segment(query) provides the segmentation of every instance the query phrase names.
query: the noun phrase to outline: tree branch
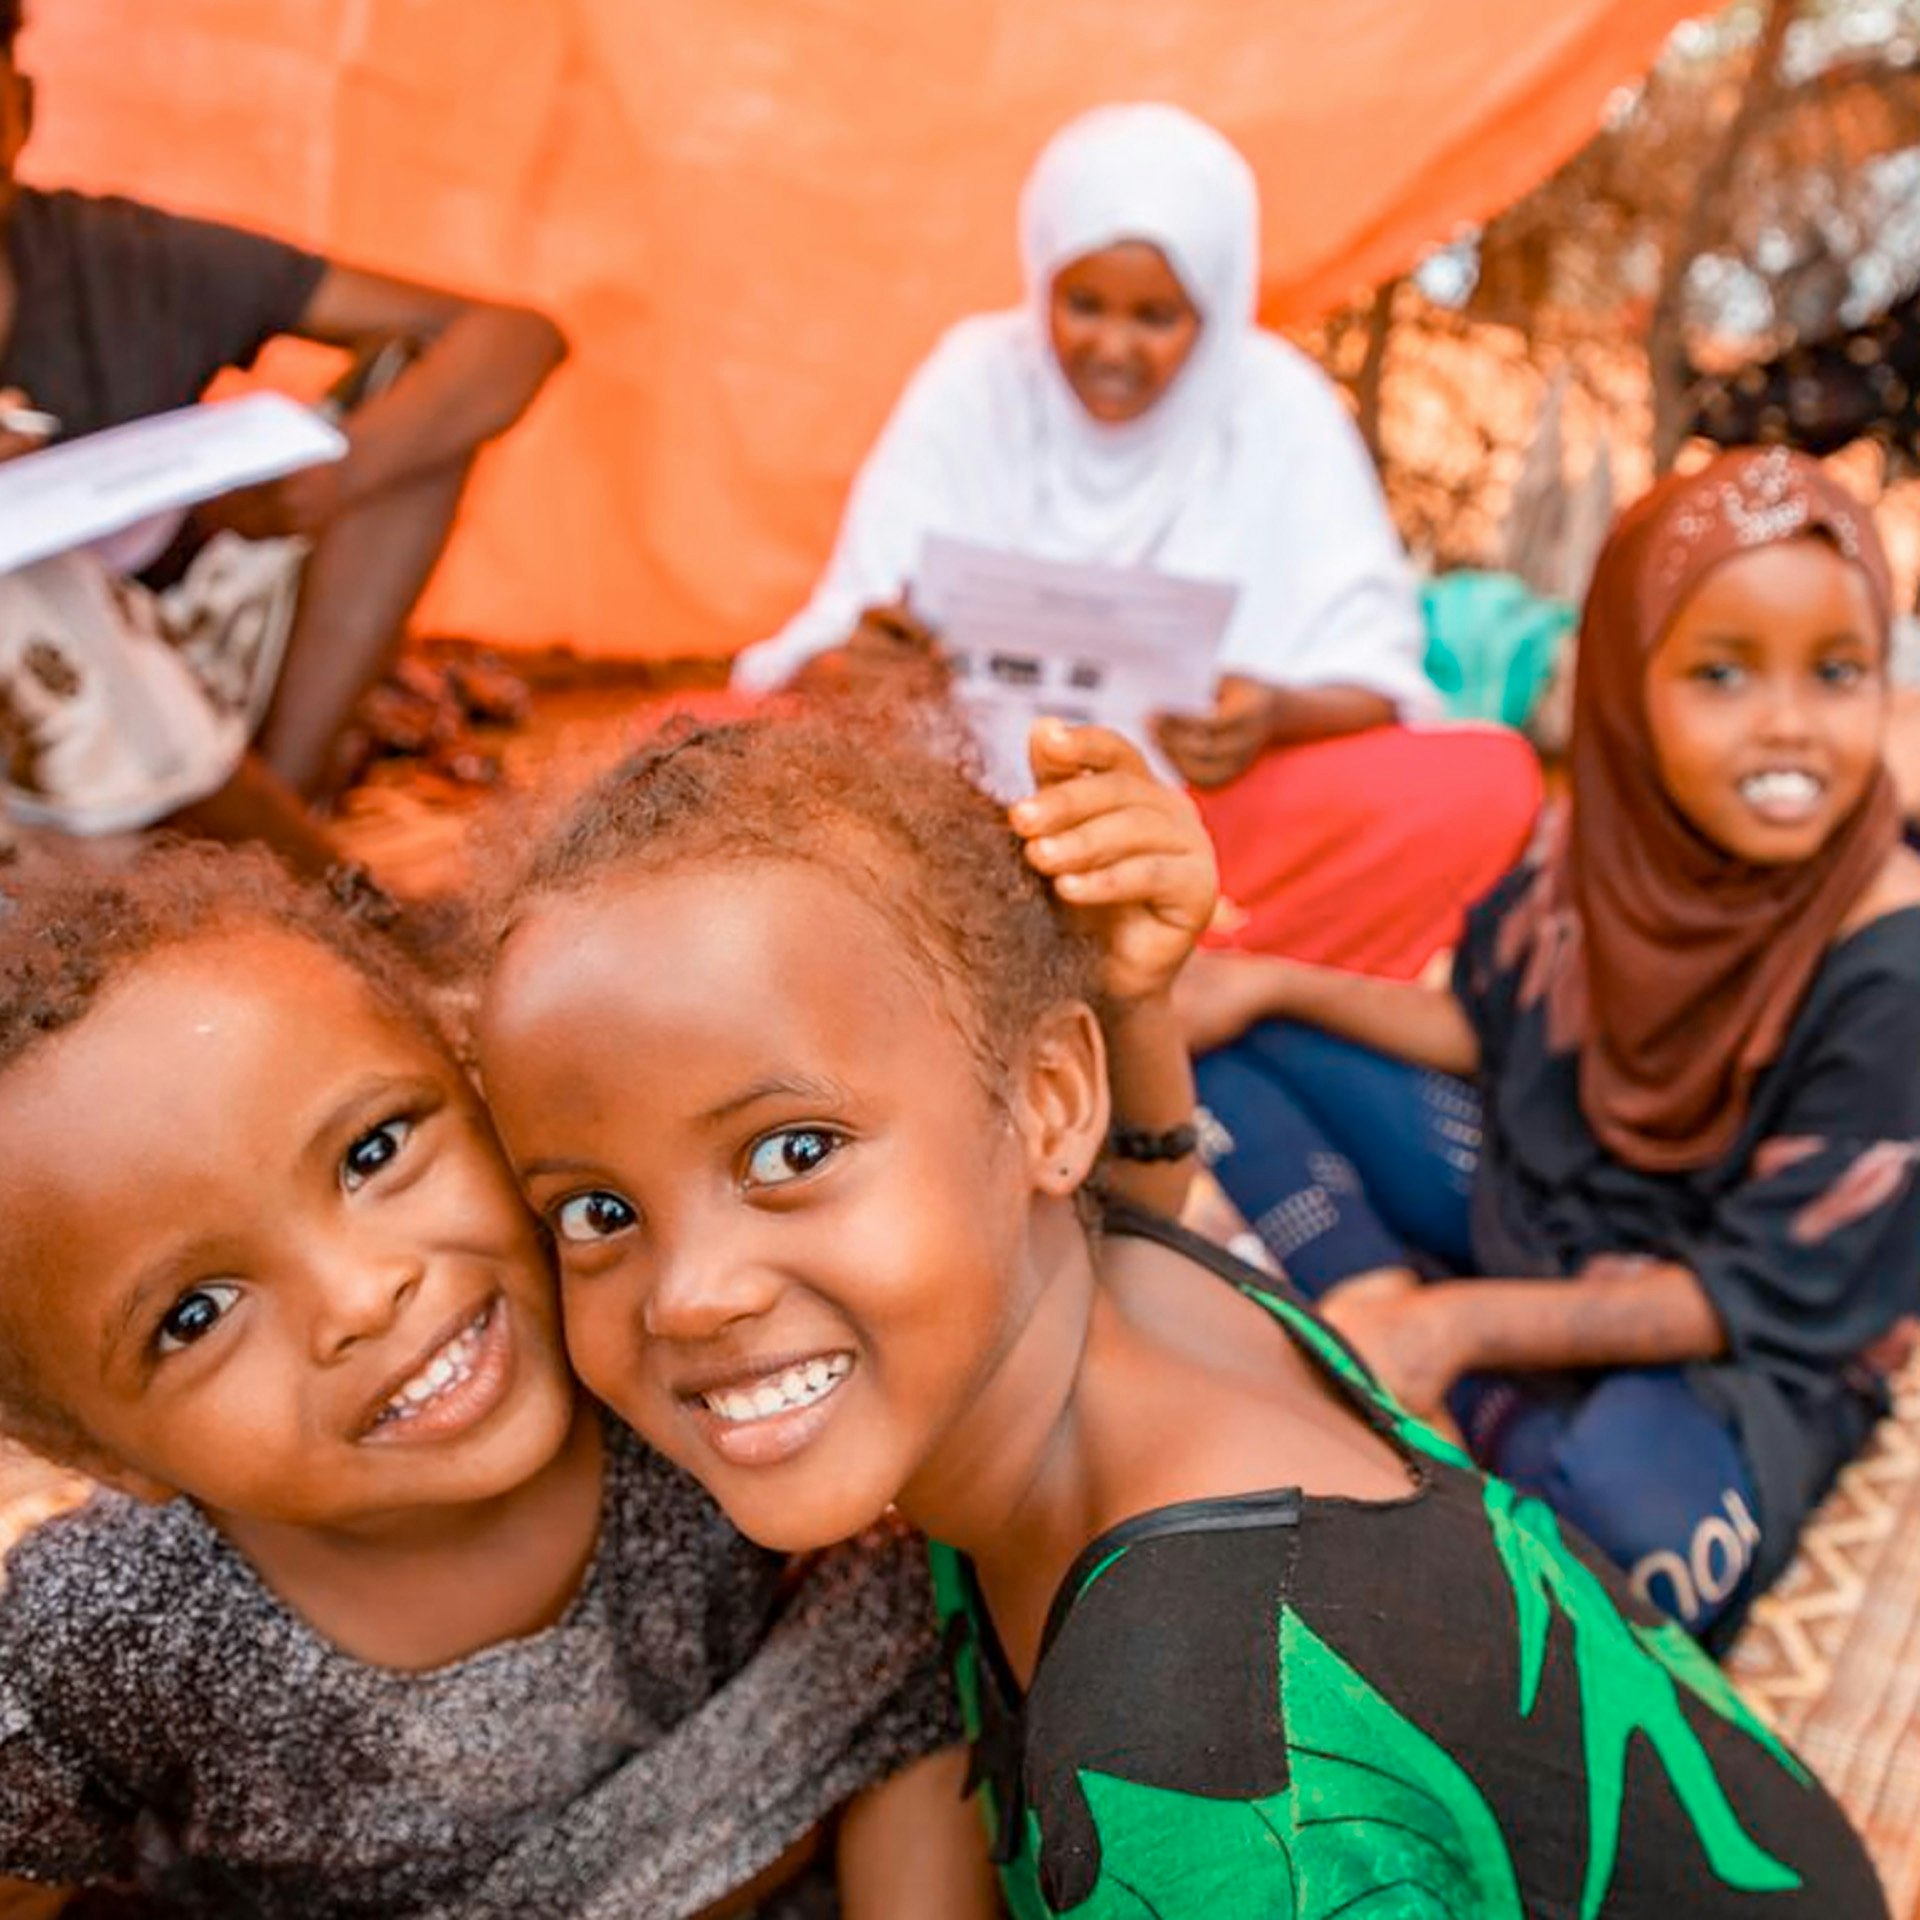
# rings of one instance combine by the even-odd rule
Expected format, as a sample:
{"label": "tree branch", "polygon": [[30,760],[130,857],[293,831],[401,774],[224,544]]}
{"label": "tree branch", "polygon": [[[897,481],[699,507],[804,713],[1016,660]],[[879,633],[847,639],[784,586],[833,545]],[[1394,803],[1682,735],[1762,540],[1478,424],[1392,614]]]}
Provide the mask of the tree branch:
{"label": "tree branch", "polygon": [[1707,249],[1732,189],[1734,173],[1749,134],[1768,111],[1777,87],[1782,50],[1800,0],[1769,0],[1751,66],[1734,111],[1697,180],[1681,227],[1662,264],[1661,278],[1648,330],[1647,348],[1654,412],[1653,451],[1657,473],[1669,470],[1683,440],[1690,409],[1685,300],[1687,279],[1694,261]]}

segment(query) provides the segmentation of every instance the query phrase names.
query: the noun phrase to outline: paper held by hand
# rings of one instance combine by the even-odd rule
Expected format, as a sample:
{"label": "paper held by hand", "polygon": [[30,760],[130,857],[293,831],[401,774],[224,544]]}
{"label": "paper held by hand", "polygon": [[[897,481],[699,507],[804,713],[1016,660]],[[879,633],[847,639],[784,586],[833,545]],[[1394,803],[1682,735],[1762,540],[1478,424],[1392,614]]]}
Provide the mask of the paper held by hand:
{"label": "paper held by hand", "polygon": [[1153,745],[1150,722],[1155,714],[1211,712],[1221,648],[1238,593],[1232,584],[1173,576],[1146,567],[1120,567],[1042,559],[934,535],[926,541],[912,590],[914,608],[934,626],[953,673],[954,693],[969,717],[984,756],[989,785],[1009,799],[1032,789],[1025,742],[1034,720],[1049,717],[1109,727],[1135,740],[1165,772]]}
{"label": "paper held by hand", "polygon": [[169,412],[0,462],[0,575],[94,542],[225,493],[344,457],[346,437],[312,410],[280,394],[259,393]]}

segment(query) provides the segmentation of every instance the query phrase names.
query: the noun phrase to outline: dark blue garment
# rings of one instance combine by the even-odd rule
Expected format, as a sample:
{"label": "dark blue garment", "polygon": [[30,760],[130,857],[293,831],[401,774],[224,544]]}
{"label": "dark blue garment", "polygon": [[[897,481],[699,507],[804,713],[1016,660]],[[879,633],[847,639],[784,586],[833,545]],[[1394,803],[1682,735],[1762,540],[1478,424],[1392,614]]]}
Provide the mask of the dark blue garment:
{"label": "dark blue garment", "polygon": [[1751,1594],[1751,1577],[1761,1539],[1752,1475],[1725,1418],[1694,1391],[1685,1368],[1623,1369],[1598,1376],[1463,1381],[1454,1408],[1484,1465],[1502,1478],[1544,1500],[1626,1571],[1636,1592],[1718,1646],[1731,1638]]}
{"label": "dark blue garment", "polygon": [[1233,1144],[1213,1165],[1213,1174],[1300,1290],[1315,1298],[1341,1280],[1377,1267],[1409,1264],[1416,1248],[1457,1272],[1473,1266],[1469,1202],[1481,1144],[1480,1101],[1471,1083],[1411,1066],[1307,1026],[1265,1021],[1234,1043],[1202,1057],[1196,1067],[1200,1101]]}
{"label": "dark blue garment", "polygon": [[[1299,1289],[1315,1299],[1354,1274],[1389,1265],[1472,1271],[1470,1197],[1479,1158],[1481,1107],[1471,1083],[1415,1067],[1308,1027],[1267,1022],[1197,1063],[1201,1099],[1224,1135],[1214,1174]],[[1483,1465],[1553,1506],[1628,1573],[1639,1592],[1698,1632],[1708,1631],[1745,1597],[1760,1535],[1752,1477],[1724,1415],[1695,1392],[1687,1370],[1625,1370],[1596,1378],[1469,1379],[1456,1390],[1451,1407]]]}

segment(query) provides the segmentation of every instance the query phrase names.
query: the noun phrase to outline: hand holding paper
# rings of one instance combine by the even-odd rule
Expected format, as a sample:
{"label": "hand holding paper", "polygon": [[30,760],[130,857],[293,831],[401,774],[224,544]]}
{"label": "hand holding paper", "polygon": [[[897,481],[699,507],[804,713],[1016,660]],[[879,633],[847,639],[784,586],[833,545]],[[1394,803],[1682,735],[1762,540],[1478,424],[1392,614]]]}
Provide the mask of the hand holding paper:
{"label": "hand holding paper", "polygon": [[161,514],[345,456],[346,437],[309,409],[279,394],[259,393],[237,400],[166,413],[0,462],[0,574],[99,540]]}
{"label": "hand holding paper", "polygon": [[953,675],[954,695],[970,718],[987,764],[989,783],[1009,797],[1032,789],[1026,754],[1028,730],[1036,719],[1052,717],[1110,727],[1153,754],[1152,717],[1164,712],[1206,714],[1211,710],[1220,648],[1237,594],[1230,584],[1187,579],[1140,567],[1122,568],[1047,560],[930,535],[915,582],[915,605],[935,627]]}
{"label": "hand holding paper", "polygon": [[38,450],[57,429],[57,422],[32,407],[26,396],[17,388],[0,389],[0,462]]}
{"label": "hand holding paper", "polygon": [[1180,775],[1193,786],[1207,788],[1225,785],[1247,769],[1271,741],[1284,690],[1241,676],[1227,676],[1220,681],[1211,713],[1201,716],[1167,715],[1159,720],[1156,730],[1158,745]]}

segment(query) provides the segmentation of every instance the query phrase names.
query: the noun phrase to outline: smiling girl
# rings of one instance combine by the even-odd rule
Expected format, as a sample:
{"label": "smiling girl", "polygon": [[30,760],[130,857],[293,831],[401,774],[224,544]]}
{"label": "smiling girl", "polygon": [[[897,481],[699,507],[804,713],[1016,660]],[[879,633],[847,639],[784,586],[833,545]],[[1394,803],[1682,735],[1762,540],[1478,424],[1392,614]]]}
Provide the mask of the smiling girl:
{"label": "smiling girl", "polygon": [[[1406,1416],[1305,1309],[1216,1250],[1148,1217],[1113,1211],[1095,1231],[1083,1189],[1110,1136],[1104,1049],[1088,996],[1117,983],[1055,914],[994,806],[915,744],[820,723],[766,720],[666,737],[603,780],[531,859],[488,986],[479,1037],[488,1095],[529,1196],[559,1246],[569,1347],[583,1378],[708,1487],[753,1538],[795,1551],[850,1538],[893,1506],[933,1537],[1008,1896],[1021,1920],[1360,1914],[1869,1916],[1883,1911],[1870,1868],[1839,1813],[1678,1630],[1637,1605],[1553,1521]],[[1185,943],[1159,941],[1123,995],[1148,1019]]]}
{"label": "smiling girl", "polygon": [[[1721,1640],[1790,1556],[1804,1518],[1887,1404],[1875,1347],[1920,1300],[1920,860],[1905,848],[1881,751],[1888,714],[1889,573],[1870,517],[1810,461],[1782,450],[1737,452],[1657,488],[1625,516],[1601,557],[1583,621],[1569,813],[1553,846],[1509,877],[1472,915],[1450,991],[1429,991],[1273,962],[1213,961],[1195,978],[1196,1003],[1202,1095],[1234,1144],[1218,1175],[1277,1256],[1417,1410],[1451,1396],[1480,1458],[1581,1525],[1659,1605]],[[1407,1270],[1413,1249],[1471,1277],[1422,1287]]]}
{"label": "smiling girl", "polygon": [[[114,879],[77,874],[22,891],[0,921],[0,1407],[10,1431],[112,1487],[15,1549],[0,1599],[0,1871],[44,1883],[135,1890],[140,1913],[265,1917],[678,1916],[725,1901],[728,1913],[821,1914],[819,1880],[771,1892],[843,1801],[840,1865],[848,1916],[987,1911],[944,1760],[913,1764],[954,1738],[917,1546],[884,1526],[850,1548],[793,1565],[742,1540],[689,1479],[584,1400],[564,1363],[550,1266],[475,1093],[402,963],[372,935],[260,858],[181,848]],[[0,1911],[47,1911],[10,1881]]]}

